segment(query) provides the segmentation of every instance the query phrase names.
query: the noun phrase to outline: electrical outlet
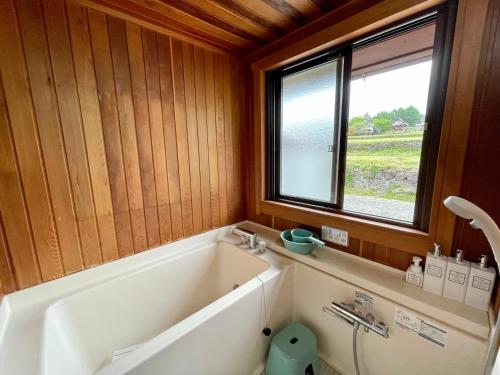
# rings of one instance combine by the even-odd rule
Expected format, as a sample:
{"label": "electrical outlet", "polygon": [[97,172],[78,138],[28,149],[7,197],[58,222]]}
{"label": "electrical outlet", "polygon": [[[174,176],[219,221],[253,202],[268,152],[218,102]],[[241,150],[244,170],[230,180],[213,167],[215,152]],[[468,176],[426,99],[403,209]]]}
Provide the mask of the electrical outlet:
{"label": "electrical outlet", "polygon": [[326,226],[322,226],[322,229],[321,236],[323,240],[331,242],[347,247],[349,242],[348,232],[343,230]]}

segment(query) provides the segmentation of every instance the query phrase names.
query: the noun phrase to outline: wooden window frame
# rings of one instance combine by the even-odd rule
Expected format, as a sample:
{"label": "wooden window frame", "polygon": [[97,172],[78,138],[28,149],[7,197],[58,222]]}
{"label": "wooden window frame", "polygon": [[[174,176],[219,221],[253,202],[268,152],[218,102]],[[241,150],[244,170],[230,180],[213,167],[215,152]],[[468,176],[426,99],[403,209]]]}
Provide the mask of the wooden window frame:
{"label": "wooden window frame", "polygon": [[[313,23],[275,43],[249,56],[253,78],[253,126],[255,153],[254,161],[256,213],[270,215],[313,226],[329,225],[348,231],[351,237],[414,253],[425,254],[434,241],[441,243],[445,253],[450,253],[452,244],[455,218],[441,203],[448,195],[459,195],[463,168],[479,61],[479,50],[484,29],[488,0],[460,0],[458,7],[448,80],[442,125],[438,151],[433,157],[437,159],[434,185],[431,193],[430,218],[427,230],[405,227],[347,215],[273,201],[267,199],[266,154],[266,107],[265,78],[266,72],[283,67],[380,29],[443,4],[445,0],[427,0],[395,1],[381,1],[363,10],[344,8],[342,13],[334,12],[318,21],[319,26]],[[331,24],[325,27],[326,18],[331,19]],[[461,80],[465,75],[469,79]]]}
{"label": "wooden window frame", "polygon": [[[435,158],[439,145],[442,117],[444,110],[444,100],[438,99],[445,96],[447,87],[453,30],[456,10],[454,2],[450,1],[435,8],[388,26],[371,34],[332,48],[318,55],[266,73],[266,109],[267,117],[266,132],[267,136],[266,149],[266,164],[267,200],[316,209],[425,231],[428,229],[436,163]],[[349,107],[349,88],[352,74],[351,67],[352,56],[355,51],[405,33],[416,30],[431,23],[435,23],[436,27],[433,46],[433,62],[427,100],[428,104],[425,116],[426,129],[423,134],[421,155],[415,204],[415,212],[411,223],[387,217],[373,215],[343,209],[345,181],[347,139],[347,123]],[[335,131],[339,138],[334,140],[337,164],[331,179],[335,181],[335,202],[325,202],[307,198],[286,196],[280,192],[281,156],[280,134],[282,103],[281,97],[282,93],[281,81],[284,77],[320,66],[334,60],[340,61],[337,77]]]}

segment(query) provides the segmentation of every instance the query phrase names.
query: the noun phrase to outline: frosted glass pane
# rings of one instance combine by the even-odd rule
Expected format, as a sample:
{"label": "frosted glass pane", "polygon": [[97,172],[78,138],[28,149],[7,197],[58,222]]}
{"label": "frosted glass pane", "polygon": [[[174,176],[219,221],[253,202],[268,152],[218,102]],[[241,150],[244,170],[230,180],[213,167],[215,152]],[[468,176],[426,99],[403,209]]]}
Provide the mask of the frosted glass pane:
{"label": "frosted glass pane", "polygon": [[281,195],[335,203],[336,187],[332,185],[332,172],[336,172],[337,149],[335,131],[335,105],[337,70],[337,61],[333,61],[308,70],[284,77],[282,81],[282,115],[281,138]]}

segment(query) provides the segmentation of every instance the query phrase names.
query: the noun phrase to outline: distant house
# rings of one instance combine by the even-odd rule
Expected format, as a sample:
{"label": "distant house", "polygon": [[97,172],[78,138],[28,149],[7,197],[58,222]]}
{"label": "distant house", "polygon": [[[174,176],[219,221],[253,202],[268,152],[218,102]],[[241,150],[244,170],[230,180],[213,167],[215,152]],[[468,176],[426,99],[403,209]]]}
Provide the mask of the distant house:
{"label": "distant house", "polygon": [[391,126],[393,131],[400,131],[405,129],[409,127],[409,124],[404,121],[400,119],[397,119],[397,120],[393,122]]}

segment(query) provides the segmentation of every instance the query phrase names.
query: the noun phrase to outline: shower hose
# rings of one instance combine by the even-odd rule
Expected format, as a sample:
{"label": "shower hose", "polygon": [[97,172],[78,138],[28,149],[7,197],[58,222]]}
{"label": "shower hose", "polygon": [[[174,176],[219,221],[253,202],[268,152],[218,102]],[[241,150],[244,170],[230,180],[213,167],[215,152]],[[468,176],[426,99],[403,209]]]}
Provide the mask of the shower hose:
{"label": "shower hose", "polygon": [[357,353],[357,334],[359,326],[359,324],[358,322],[354,322],[353,329],[353,335],[352,339],[353,349],[353,356],[354,360],[355,370],[356,375],[360,375],[358,360]]}

